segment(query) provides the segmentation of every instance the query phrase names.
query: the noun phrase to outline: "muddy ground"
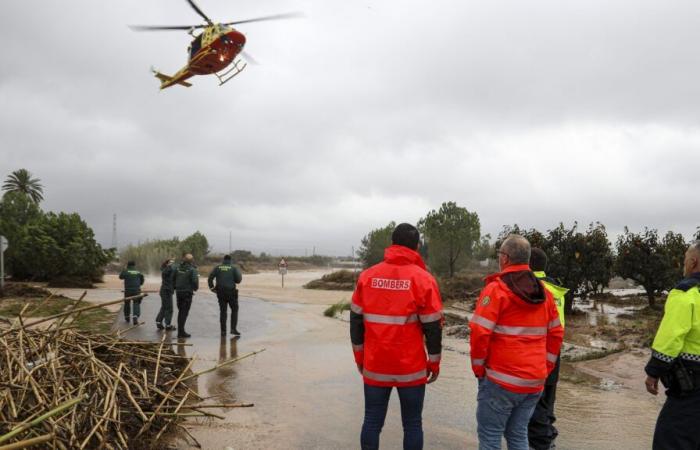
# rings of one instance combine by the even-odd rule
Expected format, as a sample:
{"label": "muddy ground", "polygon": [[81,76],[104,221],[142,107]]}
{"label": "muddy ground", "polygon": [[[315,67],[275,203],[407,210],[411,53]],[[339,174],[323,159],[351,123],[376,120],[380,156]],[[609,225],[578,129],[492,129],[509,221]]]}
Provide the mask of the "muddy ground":
{"label": "muddy ground", "polygon": [[[357,448],[363,412],[362,382],[356,371],[350,349],[347,321],[323,317],[325,306],[350,298],[350,292],[304,290],[302,285],[327,271],[289,272],[282,289],[278,273],[270,272],[246,276],[241,291],[241,339],[219,337],[218,306],[215,296],[205,288],[205,279],[195,298],[187,329],[194,336],[181,346],[173,336],[165,336],[180,354],[197,356],[195,370],[203,370],[227,359],[265,348],[263,353],[199,377],[194,386],[213,402],[254,402],[255,408],[212,411],[225,416],[224,420],[190,421],[187,426],[195,438],[207,449],[332,449]],[[649,448],[655,420],[664,397],[648,396],[643,387],[643,367],[648,357],[648,350],[631,347],[601,359],[564,363],[558,394],[557,412],[560,435],[557,449],[630,449]],[[476,382],[469,370],[467,338],[449,335],[445,340],[445,350],[440,379],[428,387],[424,412],[426,448],[455,449],[476,447],[475,399]],[[626,336],[637,318],[628,311],[597,315],[590,312],[572,316],[566,338],[580,346],[605,345],[618,337],[608,329],[623,321],[631,321],[618,329]],[[152,324],[160,302],[156,292],[143,301],[142,325],[127,334],[135,339],[158,340],[163,336]],[[401,448],[401,429],[398,402],[394,394],[382,439],[383,448]],[[96,302],[120,298],[121,285],[115,277],[109,277],[101,287],[88,291],[86,300]],[[176,437],[172,443],[178,448],[194,448],[185,437]],[[159,278],[148,278],[146,290],[158,291]],[[83,290],[56,290],[70,297],[78,297]],[[115,327],[127,327],[116,313]]]}

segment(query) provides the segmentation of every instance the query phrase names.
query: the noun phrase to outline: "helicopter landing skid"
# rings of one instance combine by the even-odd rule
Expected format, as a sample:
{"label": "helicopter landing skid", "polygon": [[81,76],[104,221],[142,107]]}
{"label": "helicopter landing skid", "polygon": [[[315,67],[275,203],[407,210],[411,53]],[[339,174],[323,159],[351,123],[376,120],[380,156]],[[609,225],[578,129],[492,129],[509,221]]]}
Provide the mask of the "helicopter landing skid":
{"label": "helicopter landing skid", "polygon": [[243,71],[247,65],[247,63],[243,62],[239,59],[234,62],[230,69],[226,70],[225,72],[219,73],[215,73],[220,82],[219,86],[221,86],[229,81]]}

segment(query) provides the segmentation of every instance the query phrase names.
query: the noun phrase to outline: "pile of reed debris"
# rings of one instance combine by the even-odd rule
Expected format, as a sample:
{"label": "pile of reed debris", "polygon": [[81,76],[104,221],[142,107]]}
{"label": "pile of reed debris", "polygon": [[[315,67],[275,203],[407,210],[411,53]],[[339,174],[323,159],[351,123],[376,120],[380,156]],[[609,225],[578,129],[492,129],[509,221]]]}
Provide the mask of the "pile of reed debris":
{"label": "pile of reed debris", "polygon": [[[15,322],[0,329],[0,450],[25,448],[36,445],[60,449],[87,448],[123,449],[162,448],[164,433],[177,427],[189,435],[181,422],[188,417],[222,417],[207,411],[208,408],[246,407],[252,404],[207,405],[189,385],[187,381],[214,368],[195,374],[190,370],[194,360],[177,354],[164,338],[159,342],[128,341],[119,334],[95,334],[64,325],[66,318],[93,307],[83,307],[52,317],[49,328],[37,329],[35,325],[50,322],[46,319],[24,324],[21,314]],[[227,365],[257,352],[218,365]]]}

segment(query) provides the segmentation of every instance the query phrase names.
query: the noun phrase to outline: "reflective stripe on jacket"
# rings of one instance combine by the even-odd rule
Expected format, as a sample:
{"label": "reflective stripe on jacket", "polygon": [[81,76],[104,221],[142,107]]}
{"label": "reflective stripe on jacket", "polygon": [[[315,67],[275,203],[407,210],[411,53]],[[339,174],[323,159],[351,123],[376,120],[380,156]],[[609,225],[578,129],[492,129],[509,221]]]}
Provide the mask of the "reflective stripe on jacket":
{"label": "reflective stripe on jacket", "polygon": [[541,280],[546,289],[552,294],[558,312],[562,327],[565,327],[565,296],[570,290],[555,284],[548,279],[544,271],[535,271],[534,274],[537,278]]}
{"label": "reflective stripe on jacket", "polygon": [[678,358],[690,362],[693,366],[700,361],[700,274],[696,273],[685,279],[669,292],[664,309],[664,315],[652,345],[652,357],[645,369],[648,375],[658,378],[669,371],[674,360]]}
{"label": "reflective stripe on jacket", "polygon": [[[527,265],[515,265],[506,268],[500,273],[487,277],[486,286],[482,291],[470,324],[471,336],[470,340],[472,368],[477,377],[487,376],[490,380],[513,392],[522,393],[535,393],[542,390],[548,375],[555,366],[562,342],[564,333],[552,294],[535,278]],[[528,282],[533,290],[531,298],[526,292],[514,293],[503,280],[517,277]]]}
{"label": "reflective stripe on jacket", "polygon": [[[441,328],[443,320],[442,305],[438,286],[433,276],[426,271],[424,263],[418,253],[403,246],[393,245],[386,249],[384,261],[362,272],[358,280],[351,304],[351,336],[357,363],[363,367],[363,379],[366,384],[378,386],[412,386],[426,383],[427,360],[438,364],[441,356]],[[426,344],[430,352],[426,356]]]}

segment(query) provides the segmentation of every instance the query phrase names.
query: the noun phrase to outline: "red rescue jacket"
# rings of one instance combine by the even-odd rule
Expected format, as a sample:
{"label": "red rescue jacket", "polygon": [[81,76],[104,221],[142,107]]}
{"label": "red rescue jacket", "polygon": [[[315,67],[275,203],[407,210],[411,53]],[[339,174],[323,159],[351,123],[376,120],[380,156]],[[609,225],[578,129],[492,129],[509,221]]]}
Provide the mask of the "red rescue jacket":
{"label": "red rescue jacket", "polygon": [[[351,335],[357,364],[362,367],[363,380],[367,384],[377,386],[412,386],[426,383],[426,370],[428,361],[439,366],[441,347],[442,304],[438,286],[432,275],[428,273],[419,254],[407,247],[393,245],[386,249],[384,261],[362,272],[353,295],[351,309]],[[424,338],[424,328],[428,346],[430,353],[426,358]]]}
{"label": "red rescue jacket", "polygon": [[508,267],[501,272],[487,277],[486,286],[482,291],[470,323],[471,335],[470,339],[472,370],[477,377],[487,376],[490,380],[510,391],[520,393],[535,393],[542,390],[546,379],[557,361],[564,333],[552,295],[533,274],[527,265],[516,265]]}

